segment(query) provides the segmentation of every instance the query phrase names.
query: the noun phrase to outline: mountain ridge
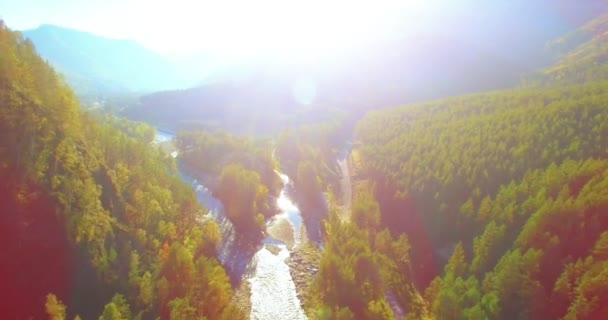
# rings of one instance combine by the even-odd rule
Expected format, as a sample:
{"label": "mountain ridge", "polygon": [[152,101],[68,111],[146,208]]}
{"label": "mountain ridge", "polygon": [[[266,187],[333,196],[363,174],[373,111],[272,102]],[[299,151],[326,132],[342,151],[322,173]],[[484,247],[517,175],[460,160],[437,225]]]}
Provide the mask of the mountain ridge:
{"label": "mountain ridge", "polygon": [[[606,10],[608,6],[600,1],[590,1],[587,6],[577,6],[574,1],[564,0],[557,3],[539,0],[502,3],[498,8],[483,4],[475,15],[461,11],[448,15],[444,25],[420,25],[416,30],[392,31],[379,37],[366,49],[352,52],[323,64],[308,66],[277,66],[271,61],[224,74],[222,79],[211,86],[204,85],[182,90],[167,90],[142,96],[138,105],[124,113],[129,117],[176,129],[201,114],[203,109],[223,111],[228,108],[246,110],[254,107],[277,108],[271,104],[283,104],[283,108],[289,110],[308,107],[297,102],[292,91],[300,78],[313,82],[316,90],[313,106],[348,108],[358,112],[462,94],[502,89],[517,86],[528,75],[551,64],[554,55],[544,49],[546,43],[578,27]],[[165,120],[161,124],[156,119]],[[224,114],[219,120],[226,119]],[[460,1],[467,4],[471,1]]]}
{"label": "mountain ridge", "polygon": [[37,29],[22,30],[22,34],[33,42],[38,52],[60,72],[65,76],[70,85],[74,87],[80,97],[105,97],[127,92],[133,93],[151,91],[175,87],[178,81],[177,76],[169,61],[161,55],[145,47],[136,41],[129,39],[118,39],[101,36],[90,32],[49,24],[42,24]]}

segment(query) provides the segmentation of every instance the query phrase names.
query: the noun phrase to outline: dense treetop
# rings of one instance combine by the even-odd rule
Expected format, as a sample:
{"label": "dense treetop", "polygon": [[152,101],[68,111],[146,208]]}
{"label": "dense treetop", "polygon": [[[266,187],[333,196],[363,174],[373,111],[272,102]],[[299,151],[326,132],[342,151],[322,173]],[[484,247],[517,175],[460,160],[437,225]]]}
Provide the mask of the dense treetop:
{"label": "dense treetop", "polygon": [[[517,89],[465,96],[372,112],[365,116],[357,126],[355,158],[360,175],[376,184],[382,220],[395,233],[406,231],[410,237],[412,266],[417,289],[426,288],[425,302],[432,315],[439,319],[558,319],[593,319],[605,311],[599,302],[606,299],[600,269],[605,258],[594,255],[603,244],[608,225],[604,215],[608,201],[605,186],[607,174],[605,160],[608,156],[608,83],[596,82],[573,86],[536,89]],[[438,277],[428,285],[434,273],[441,268]],[[425,246],[425,239],[431,239],[431,247]]]}
{"label": "dense treetop", "polygon": [[369,185],[359,185],[357,190],[352,212],[352,221],[342,220],[338,217],[337,208],[331,203],[329,217],[325,221],[324,249],[320,261],[319,271],[308,295],[309,314],[315,319],[367,319],[388,320],[405,314],[396,315],[386,298],[393,295],[408,308],[408,319],[428,319],[428,311],[419,292],[412,281],[411,262],[409,258],[410,245],[407,235],[403,234],[394,238],[387,229],[381,228],[379,219],[380,210]]}
{"label": "dense treetop", "polygon": [[[304,106],[293,100],[291,74],[280,76],[274,85],[257,81],[250,92],[231,84],[160,93],[142,98],[142,106],[126,111],[138,117],[151,108],[163,111],[144,115],[148,120],[191,128],[225,128],[247,134],[242,136],[222,131],[186,131],[175,138],[182,170],[202,181],[222,202],[238,236],[251,245],[258,244],[282,186],[278,169],[292,177],[309,239],[323,243],[319,268],[304,302],[308,314],[319,319],[600,319],[608,310],[608,215],[608,72],[605,41],[608,18],[605,14],[550,44],[558,54],[556,63],[533,77],[524,87],[437,100],[368,112],[357,124],[354,135],[352,204],[337,207],[333,194],[340,191],[337,158],[346,153],[353,117],[379,95],[392,102],[402,95],[398,87],[383,86],[398,78],[382,77],[378,91],[362,91],[366,99],[356,100],[352,88],[364,88],[375,79],[345,79],[325,97],[327,104],[343,102],[359,111],[334,109],[321,112],[321,103]],[[234,303],[228,276],[216,258],[221,235],[217,225],[205,213],[190,186],[182,183],[175,160],[152,143],[154,128],[105,114],[81,110],[71,89],[36,52],[33,43],[0,23],[0,213],[0,242],[7,244],[0,263],[0,280],[14,296],[0,302],[0,313],[9,317],[129,319],[238,319],[246,317]],[[485,73],[467,78],[478,88],[479,80],[493,77]],[[278,133],[273,141],[259,134]],[[167,103],[176,103],[175,109],[166,109]],[[205,108],[190,108],[204,102]]]}
{"label": "dense treetop", "polygon": [[[58,77],[49,65],[37,56],[32,43],[0,22],[0,113],[0,170],[7,187],[3,195],[7,208],[2,217],[12,231],[5,243],[19,243],[18,238],[30,238],[39,224],[28,223],[31,209],[45,204],[45,209],[36,211],[35,220],[52,221],[57,218],[60,225],[40,234],[42,244],[51,239],[54,246],[47,253],[68,254],[67,267],[85,275],[62,279],[70,289],[59,292],[41,292],[22,309],[10,309],[18,319],[33,316],[43,318],[45,296],[46,311],[59,319],[66,311],[60,301],[67,303],[67,314],[72,317],[77,313],[86,318],[93,318],[101,314],[103,319],[152,318],[159,314],[162,318],[179,313],[181,319],[193,319],[205,316],[217,318],[226,310],[232,294],[227,275],[214,257],[220,233],[214,222],[200,219],[202,211],[191,188],[180,181],[174,161],[149,144],[150,133],[146,126],[96,117],[82,113],[71,90]],[[27,270],[45,267],[39,260],[23,258],[28,256],[41,257],[36,251],[8,250],[18,269]],[[6,289],[19,291],[23,284],[11,282],[18,287]],[[61,287],[49,285],[47,291]]]}
{"label": "dense treetop", "polygon": [[[604,106],[608,98],[608,83],[592,83],[571,87],[544,89],[512,90],[453,98],[394,109],[371,112],[360,122],[357,131],[357,142],[361,144],[357,151],[365,171],[374,176],[383,176],[397,184],[400,197],[409,197],[413,199],[417,208],[429,222],[432,233],[446,241],[458,239],[470,230],[460,230],[455,222],[464,223],[469,211],[480,206],[485,196],[493,194],[502,185],[521,177],[529,170],[543,167],[569,159],[585,159],[589,157],[605,157],[608,153],[608,109]],[[458,215],[463,209],[464,213],[459,220]]]}

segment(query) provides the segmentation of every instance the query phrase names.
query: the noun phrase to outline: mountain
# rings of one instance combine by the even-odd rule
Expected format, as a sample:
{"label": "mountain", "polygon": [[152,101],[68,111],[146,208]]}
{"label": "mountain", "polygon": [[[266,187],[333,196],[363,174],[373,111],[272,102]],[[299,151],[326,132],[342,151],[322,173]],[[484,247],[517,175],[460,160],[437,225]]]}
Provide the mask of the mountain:
{"label": "mountain", "polygon": [[486,49],[449,35],[437,33],[427,37],[419,35],[406,40],[393,38],[389,41],[382,41],[370,52],[354,53],[344,60],[313,66],[278,66],[271,63],[246,65],[230,72],[215,82],[187,89],[164,91],[143,95],[137,105],[125,110],[124,116],[172,129],[220,127],[232,130],[252,132],[266,132],[311,119],[325,118],[324,111],[339,109],[359,113],[369,109],[464,92],[490,89],[516,83],[522,73],[529,69],[518,66]]}
{"label": "mountain", "polygon": [[31,42],[9,29],[0,21],[0,177],[0,240],[5,246],[0,255],[0,283],[9,294],[0,299],[0,314],[7,319],[137,319],[173,318],[182,319],[206,318],[243,319],[242,315],[229,307],[232,291],[227,274],[216,258],[219,235],[218,226],[211,220],[197,221],[200,212],[206,211],[199,204],[192,188],[180,179],[173,161],[150,144],[155,131],[148,126],[99,116],[82,111],[74,94],[49,65],[37,55]]}
{"label": "mountain", "polygon": [[[437,23],[382,36],[366,50],[350,52],[338,61],[311,66],[278,66],[270,62],[236,70],[213,84],[182,90],[163,91],[143,96],[139,105],[125,111],[130,116],[173,129],[221,127],[251,135],[289,128],[269,140],[212,132],[178,134],[174,144],[190,169],[219,173],[217,194],[237,232],[252,231],[257,236],[263,228],[270,184],[280,185],[274,171],[287,158],[290,192],[304,194],[296,199],[320,206],[301,205],[304,226],[318,218],[319,251],[304,241],[287,261],[292,276],[281,277],[307,287],[300,300],[311,319],[604,319],[608,310],[608,193],[608,82],[592,68],[603,65],[605,17],[576,28],[601,12],[602,1],[559,1],[523,0],[502,1],[454,0],[459,6]],[[128,319],[244,319],[238,298],[217,258],[222,233],[213,219],[201,219],[202,209],[191,187],[181,180],[176,161],[152,145],[153,127],[79,109],[76,96],[19,32],[12,32],[0,21],[0,174],[0,243],[0,282],[8,295],[0,300],[0,314],[11,319],[45,318]],[[407,102],[464,92],[504,87],[518,83],[519,75],[552,63],[543,43],[566,31],[571,33],[552,44],[559,54],[556,66],[569,72],[548,73],[547,86],[518,87],[412,103]],[[274,291],[243,278],[245,299]],[[351,127],[341,122],[344,112],[361,115],[353,136],[342,133]],[[257,270],[272,288],[275,278]],[[305,265],[305,271],[298,272],[294,265]]]}
{"label": "mountain", "polygon": [[[567,32],[571,31],[606,8],[606,4],[600,1],[589,1],[585,7],[572,0],[552,1],[493,1],[485,2],[462,0],[455,2],[450,11],[438,13],[429,18],[422,18],[414,24],[401,24],[374,39],[365,49],[351,51],[337,58],[311,65],[278,65],[271,61],[252,63],[226,73],[212,85],[205,85],[185,90],[168,91],[142,96],[139,105],[125,112],[128,117],[176,129],[184,126],[191,127],[196,120],[203,118],[225,128],[243,127],[240,123],[266,128],[280,126],[284,119],[272,120],[282,113],[292,114],[301,110],[322,110],[328,108],[338,108],[360,111],[470,92],[476,92],[509,87],[519,83],[524,75],[551,63],[551,56],[545,50],[545,43]],[[303,84],[313,96],[303,103],[297,95]]]}
{"label": "mountain", "polygon": [[42,57],[49,61],[64,76],[80,97],[105,97],[128,92],[146,92],[163,89],[176,88],[180,86],[177,82],[177,74],[170,62],[160,55],[131,40],[107,38],[90,33],[53,25],[42,25],[38,28],[23,31],[24,36],[31,40]]}
{"label": "mountain", "polygon": [[382,221],[394,234],[407,233],[411,245],[412,277],[418,290],[423,290],[433,319],[601,319],[607,310],[605,306],[594,302],[608,299],[605,280],[608,257],[605,253],[608,236],[608,196],[606,190],[608,176],[608,82],[590,82],[580,85],[552,88],[514,89],[456,97],[370,112],[357,125],[353,160],[359,182],[373,185]]}
{"label": "mountain", "polygon": [[596,17],[549,43],[547,65],[526,86],[482,93],[476,93],[370,111],[356,125],[352,162],[356,185],[371,185],[382,226],[388,227],[394,235],[405,233],[409,238],[411,267],[407,276],[393,287],[416,288],[399,298],[404,305],[414,304],[419,308],[417,318],[454,319],[601,319],[607,311],[606,307],[596,302],[608,299],[605,286],[608,234],[608,197],[605,191],[608,183],[608,84],[605,71],[608,16],[601,9]]}
{"label": "mountain", "polygon": [[[259,76],[239,81],[213,84],[182,90],[159,92],[142,96],[139,105],[126,109],[123,114],[132,119],[144,120],[164,128],[172,130],[187,129],[207,129],[222,128],[241,133],[266,134],[274,132],[278,129],[292,125],[325,119],[330,114],[329,110],[339,111],[329,108],[321,108],[321,104],[316,101],[310,105],[305,104],[294,95],[298,90],[303,91],[300,95],[317,97],[317,90],[314,84],[307,84],[306,80],[300,80],[295,77],[274,77]],[[309,99],[304,96],[300,99]]]}
{"label": "mountain", "polygon": [[573,31],[552,41],[548,46],[548,51],[555,56],[555,61],[548,67],[543,69],[531,78],[529,84],[536,84],[547,85],[583,83],[589,81],[605,80],[608,79],[608,14],[603,14]]}

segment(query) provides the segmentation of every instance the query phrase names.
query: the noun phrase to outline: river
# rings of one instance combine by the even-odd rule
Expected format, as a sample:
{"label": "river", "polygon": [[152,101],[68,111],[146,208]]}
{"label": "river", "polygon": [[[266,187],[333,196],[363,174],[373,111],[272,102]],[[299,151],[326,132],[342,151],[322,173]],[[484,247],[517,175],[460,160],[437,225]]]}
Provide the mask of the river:
{"label": "river", "polygon": [[[213,196],[210,191],[196,180],[188,176],[180,168],[180,175],[185,182],[191,185],[195,190],[199,201],[209,210],[209,214],[217,223],[222,233],[222,242],[219,249],[218,259],[228,271],[231,277],[242,277],[242,281],[248,281],[251,286],[251,319],[268,320],[293,319],[307,319],[297,296],[295,285],[290,273],[286,261],[290,256],[290,249],[282,242],[271,237],[266,237],[262,242],[259,249],[252,257],[235,244],[235,234],[231,222],[226,218],[221,201]],[[282,220],[288,222],[293,230],[294,245],[300,244],[302,218],[299,209],[289,197],[287,190],[290,185],[290,178],[284,174],[277,172],[283,182],[283,187],[277,200],[277,206],[281,212],[270,220],[267,225],[278,223]],[[173,139],[173,134],[158,130],[155,139],[155,143],[159,144]],[[273,246],[279,249],[277,255],[270,251],[267,246]],[[177,156],[177,152],[171,156]]]}

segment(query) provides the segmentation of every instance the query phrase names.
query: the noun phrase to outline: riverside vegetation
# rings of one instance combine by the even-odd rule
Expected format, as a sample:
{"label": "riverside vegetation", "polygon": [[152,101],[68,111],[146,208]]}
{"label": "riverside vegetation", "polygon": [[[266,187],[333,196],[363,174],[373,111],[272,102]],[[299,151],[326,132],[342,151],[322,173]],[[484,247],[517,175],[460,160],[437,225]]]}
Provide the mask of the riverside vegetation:
{"label": "riverside vegetation", "polygon": [[[179,132],[175,141],[180,154],[180,166],[209,183],[243,242],[257,244],[263,238],[266,221],[277,211],[273,202],[283,186],[275,171],[280,167],[292,177],[310,242],[305,244],[310,256],[295,254],[294,262],[318,263],[300,295],[309,319],[600,319],[608,313],[608,202],[608,87],[604,49],[606,16],[602,16],[551,44],[560,54],[555,64],[535,74],[516,87],[370,111],[359,119],[343,113],[308,124],[300,124],[265,138],[236,135],[218,130]],[[229,276],[217,259],[221,233],[214,221],[207,218],[191,187],[181,181],[175,160],[151,144],[155,129],[147,125],[80,109],[73,92],[43,59],[38,57],[31,42],[0,23],[0,176],[2,180],[0,237],[7,246],[0,280],[12,294],[0,303],[0,314],[12,318],[189,319],[238,319],[247,317],[234,302]],[[353,171],[352,203],[346,205],[335,199],[341,193],[336,158],[346,141],[352,138],[354,147],[348,158]],[[31,256],[45,257],[46,264],[38,264]]]}

